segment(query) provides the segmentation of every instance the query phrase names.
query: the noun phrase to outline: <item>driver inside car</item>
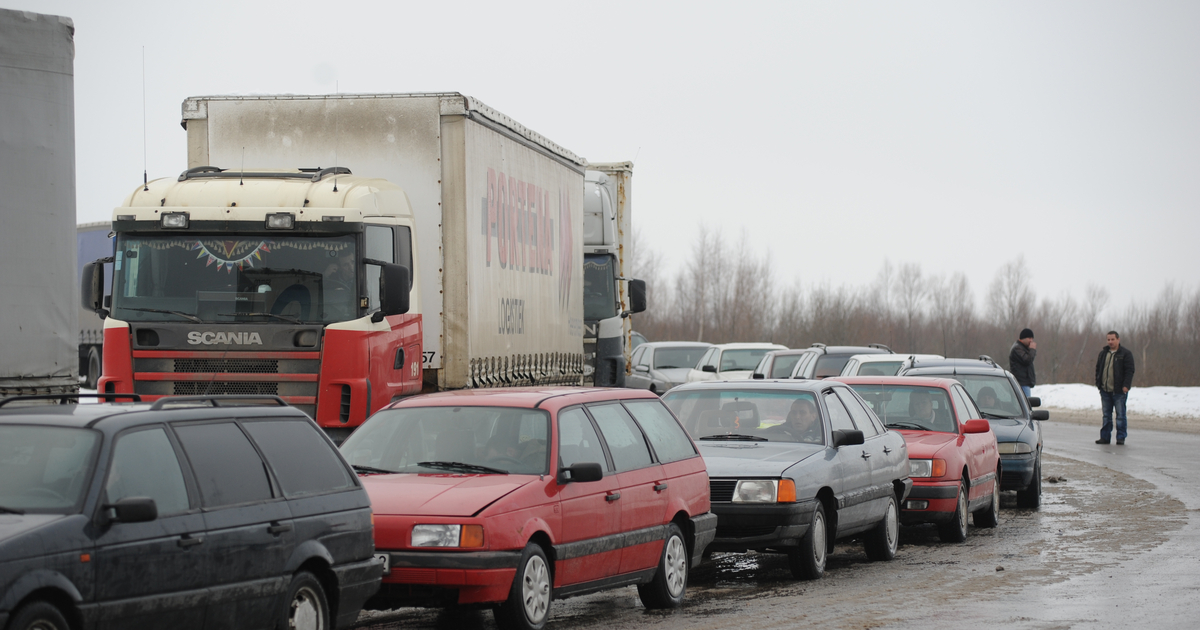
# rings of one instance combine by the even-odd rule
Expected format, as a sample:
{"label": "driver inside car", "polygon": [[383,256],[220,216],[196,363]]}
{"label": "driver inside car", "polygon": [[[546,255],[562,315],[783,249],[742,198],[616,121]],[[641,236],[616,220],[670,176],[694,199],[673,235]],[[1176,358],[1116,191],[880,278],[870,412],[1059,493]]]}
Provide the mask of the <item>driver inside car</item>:
{"label": "driver inside car", "polygon": [[800,398],[793,401],[785,422],[772,428],[785,433],[797,441],[818,444],[823,443],[823,432],[819,414],[813,401],[804,398]]}

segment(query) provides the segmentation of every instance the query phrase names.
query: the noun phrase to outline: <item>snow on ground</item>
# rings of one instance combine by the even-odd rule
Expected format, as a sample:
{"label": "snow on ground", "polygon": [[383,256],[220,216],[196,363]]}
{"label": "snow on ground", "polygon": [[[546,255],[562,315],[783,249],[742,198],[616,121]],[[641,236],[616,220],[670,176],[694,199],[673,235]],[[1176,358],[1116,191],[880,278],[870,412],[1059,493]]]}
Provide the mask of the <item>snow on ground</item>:
{"label": "snow on ground", "polygon": [[[1128,394],[1127,405],[1130,414],[1147,415],[1166,417],[1200,418],[1200,387],[1177,387],[1158,386],[1154,387],[1133,387]],[[1078,384],[1036,385],[1032,391],[1032,396],[1041,397],[1043,407],[1099,412],[1101,408],[1101,401],[1098,389],[1094,385]]]}

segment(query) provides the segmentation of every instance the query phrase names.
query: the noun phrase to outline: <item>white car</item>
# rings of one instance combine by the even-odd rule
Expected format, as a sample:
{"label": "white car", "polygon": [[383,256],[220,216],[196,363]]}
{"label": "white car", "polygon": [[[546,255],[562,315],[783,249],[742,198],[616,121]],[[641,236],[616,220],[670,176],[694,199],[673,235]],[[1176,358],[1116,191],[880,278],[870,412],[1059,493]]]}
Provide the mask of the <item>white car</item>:
{"label": "white car", "polygon": [[788,350],[784,345],[768,343],[730,343],[713,345],[701,358],[697,365],[688,373],[687,382],[696,382],[712,380],[749,379],[752,372],[766,354],[775,350]]}
{"label": "white car", "polygon": [[922,360],[945,359],[942,355],[930,354],[863,354],[850,357],[839,376],[895,376],[902,367],[912,367],[914,363]]}

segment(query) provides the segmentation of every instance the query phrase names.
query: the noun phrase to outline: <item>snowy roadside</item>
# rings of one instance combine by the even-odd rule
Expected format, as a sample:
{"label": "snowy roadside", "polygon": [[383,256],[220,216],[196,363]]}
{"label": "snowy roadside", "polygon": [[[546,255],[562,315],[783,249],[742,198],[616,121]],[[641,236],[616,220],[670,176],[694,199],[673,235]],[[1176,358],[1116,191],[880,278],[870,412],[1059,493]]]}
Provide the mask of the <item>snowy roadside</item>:
{"label": "snowy roadside", "polygon": [[[1126,401],[1130,432],[1139,428],[1194,433],[1200,433],[1200,387],[1160,387],[1132,388]],[[1094,425],[1098,430],[1102,421],[1100,396],[1095,386],[1083,384],[1058,384],[1054,385],[1040,385],[1033,388],[1032,396],[1041,398],[1043,409],[1050,411],[1050,422],[1066,422],[1075,424]]]}

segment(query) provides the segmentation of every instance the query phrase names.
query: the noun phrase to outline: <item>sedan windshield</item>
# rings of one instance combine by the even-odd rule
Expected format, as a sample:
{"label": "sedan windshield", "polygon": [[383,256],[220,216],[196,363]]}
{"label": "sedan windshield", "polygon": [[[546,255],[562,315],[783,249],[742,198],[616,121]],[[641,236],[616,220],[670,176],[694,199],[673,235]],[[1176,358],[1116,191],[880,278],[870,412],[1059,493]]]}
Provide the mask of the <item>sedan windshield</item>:
{"label": "sedan windshield", "polygon": [[372,417],[350,436],[341,446],[342,453],[359,472],[379,473],[546,474],[548,469],[547,439],[549,432],[549,417],[544,411],[509,407],[443,407],[385,409]]}
{"label": "sedan windshield", "polygon": [[693,347],[662,347],[655,349],[654,360],[654,369],[691,368],[695,367],[709,346],[695,346]]}
{"label": "sedan windshield", "polygon": [[1024,415],[1021,403],[1017,397],[1024,394],[1015,390],[1009,380],[1003,376],[958,374],[951,376],[962,384],[985,416],[991,418],[1016,418]]}
{"label": "sedan windshield", "polygon": [[355,236],[233,238],[189,235],[177,236],[119,237],[114,266],[113,315],[127,321],[260,322],[281,321],[316,323],[343,321],[357,317],[358,283]]}
{"label": "sedan windshield", "polygon": [[17,425],[2,425],[0,429],[0,507],[3,511],[21,513],[48,513],[63,514],[76,512],[87,487],[99,442],[98,435],[92,430],[57,427]]}
{"label": "sedan windshield", "polygon": [[890,428],[933,431],[957,433],[957,426],[947,391],[936,387],[867,384],[854,384],[850,386],[864,399],[879,418]]}
{"label": "sedan windshield", "polygon": [[759,440],[764,441],[824,443],[824,432],[820,411],[813,393],[804,391],[772,390],[740,390],[707,389],[681,392],[673,391],[664,395],[663,400],[682,422],[685,429],[697,440]]}

